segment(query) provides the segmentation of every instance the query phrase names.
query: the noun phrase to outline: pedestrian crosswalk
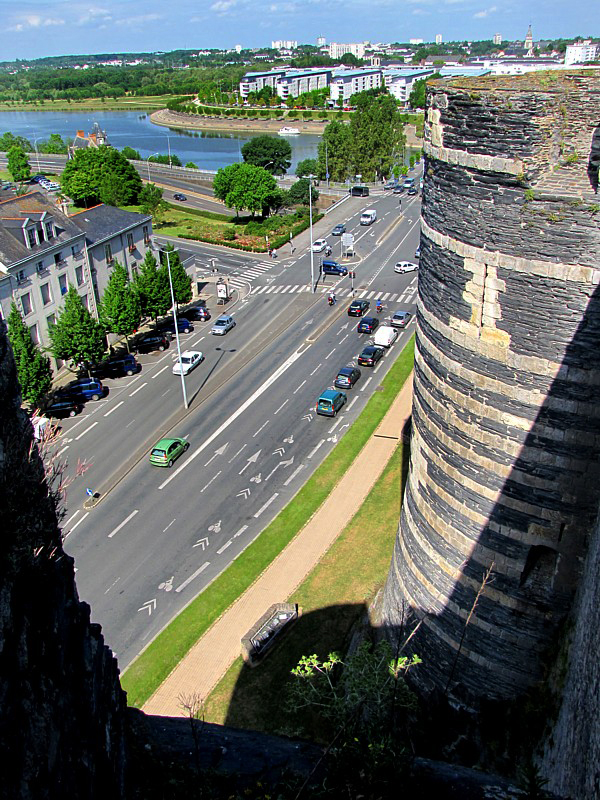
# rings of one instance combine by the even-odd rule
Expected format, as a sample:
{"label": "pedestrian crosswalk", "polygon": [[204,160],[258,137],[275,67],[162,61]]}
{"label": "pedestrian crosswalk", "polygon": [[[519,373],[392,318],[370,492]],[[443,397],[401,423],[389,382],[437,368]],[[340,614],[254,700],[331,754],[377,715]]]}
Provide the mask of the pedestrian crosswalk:
{"label": "pedestrian crosswalk", "polygon": [[231,273],[229,280],[230,285],[240,288],[244,286],[247,287],[249,281],[260,277],[270,270],[277,262],[276,260],[258,262],[249,267],[245,265],[243,270],[239,273],[235,272]]}
{"label": "pedestrian crosswalk", "polygon": [[[390,302],[412,302],[416,299],[417,285],[407,287],[403,292],[380,292],[372,290],[364,290],[356,289],[354,292],[354,299],[360,299],[375,300],[379,298],[383,303]],[[254,287],[251,291],[250,295],[269,294],[284,294],[303,293],[311,291],[311,287],[306,284],[282,285],[260,286]],[[333,288],[337,297],[348,297],[352,295],[351,287],[341,287],[321,286],[317,288],[317,293],[325,294],[331,292]]]}

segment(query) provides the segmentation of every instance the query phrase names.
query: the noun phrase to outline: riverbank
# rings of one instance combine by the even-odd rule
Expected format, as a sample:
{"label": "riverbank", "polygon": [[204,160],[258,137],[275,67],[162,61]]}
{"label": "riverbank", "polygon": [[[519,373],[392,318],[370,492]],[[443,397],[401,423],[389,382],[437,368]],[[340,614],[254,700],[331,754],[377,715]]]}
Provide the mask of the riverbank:
{"label": "riverbank", "polygon": [[77,112],[81,111],[90,112],[133,111],[150,112],[164,107],[165,96],[145,96],[143,97],[124,97],[115,99],[109,98],[104,100],[97,98],[89,98],[81,100],[57,100],[37,101],[33,103],[0,102],[0,112],[56,112]]}
{"label": "riverbank", "polygon": [[[203,130],[237,132],[277,133],[285,124],[296,128],[303,134],[321,135],[328,121],[312,121],[294,120],[287,122],[283,120],[236,118],[213,118],[170,111],[164,108],[150,114],[150,122],[164,127],[194,130]],[[423,140],[417,137],[415,126],[409,124],[404,127],[408,147],[422,148]]]}

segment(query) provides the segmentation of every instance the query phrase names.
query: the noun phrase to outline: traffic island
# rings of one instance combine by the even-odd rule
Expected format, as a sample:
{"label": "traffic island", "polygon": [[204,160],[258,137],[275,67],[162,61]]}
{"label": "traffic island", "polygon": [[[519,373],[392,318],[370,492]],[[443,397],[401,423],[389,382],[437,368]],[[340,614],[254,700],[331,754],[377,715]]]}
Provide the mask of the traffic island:
{"label": "traffic island", "polygon": [[301,609],[297,604],[279,603],[271,606],[266,612],[241,640],[242,648],[242,656],[246,664],[251,667],[257,666],[264,657],[272,648],[275,642],[279,640],[283,632],[288,629],[301,615]]}

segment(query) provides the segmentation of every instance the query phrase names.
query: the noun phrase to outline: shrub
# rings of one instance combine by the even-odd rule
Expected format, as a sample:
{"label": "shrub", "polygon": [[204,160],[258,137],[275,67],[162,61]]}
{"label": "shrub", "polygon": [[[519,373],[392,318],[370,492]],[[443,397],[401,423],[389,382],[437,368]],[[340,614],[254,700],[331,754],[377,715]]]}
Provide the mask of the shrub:
{"label": "shrub", "polygon": [[222,239],[226,241],[234,241],[236,238],[235,231],[230,228],[228,228],[223,231],[222,235]]}

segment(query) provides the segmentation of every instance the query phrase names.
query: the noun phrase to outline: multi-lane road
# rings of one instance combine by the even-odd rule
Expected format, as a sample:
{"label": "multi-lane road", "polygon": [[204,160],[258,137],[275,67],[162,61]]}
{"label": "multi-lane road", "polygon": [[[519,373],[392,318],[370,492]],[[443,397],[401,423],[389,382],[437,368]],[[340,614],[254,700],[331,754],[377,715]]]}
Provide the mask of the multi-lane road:
{"label": "multi-lane road", "polygon": [[[182,337],[182,346],[203,351],[206,360],[186,378],[189,410],[182,406],[180,379],[171,373],[176,350],[141,356],[142,370],[137,376],[106,382],[111,391],[106,399],[86,405],[82,416],[64,421],[57,449],[73,475],[78,463],[86,463],[86,471],[69,486],[64,527],[66,550],[74,556],[80,596],[91,604],[93,619],[100,622],[122,668],[270,522],[351,426],[412,332],[411,324],[375,369],[363,368],[361,380],[347,393],[349,402],[335,420],[315,415],[317,395],[331,386],[339,367],[354,362],[369,338],[356,332],[359,320],[345,314],[351,298],[351,279],[327,277],[311,292],[309,253],[298,251],[291,257],[268,261],[197,245],[192,247],[200,261],[217,256],[219,269],[237,289],[228,309],[238,324],[225,337],[210,336],[210,323],[197,323],[193,332]],[[355,297],[370,299],[373,314],[378,296],[384,303],[382,318],[398,309],[415,311],[417,273],[397,274],[393,268],[396,261],[413,259],[419,236],[417,199],[402,197],[403,214],[400,218],[397,196],[348,199],[315,229],[315,237],[324,236],[342,218],[356,237]],[[185,436],[191,447],[170,470],[150,466],[147,451],[163,435]],[[377,209],[379,220],[371,227],[359,227],[360,210],[368,205]],[[84,509],[85,488],[101,493],[102,501],[92,510]],[[334,286],[339,302],[330,309],[325,294]],[[337,249],[335,237],[327,237]]]}

